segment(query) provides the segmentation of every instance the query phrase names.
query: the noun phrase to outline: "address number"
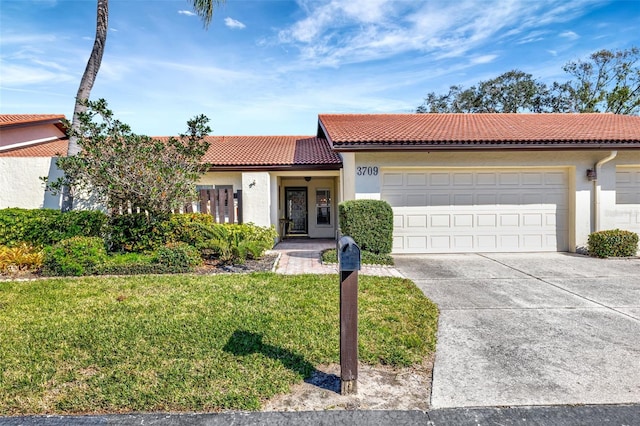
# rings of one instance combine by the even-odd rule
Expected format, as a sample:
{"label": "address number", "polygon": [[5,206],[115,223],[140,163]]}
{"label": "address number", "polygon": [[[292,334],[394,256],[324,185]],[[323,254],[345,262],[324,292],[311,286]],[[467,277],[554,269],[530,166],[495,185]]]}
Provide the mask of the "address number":
{"label": "address number", "polygon": [[360,176],[377,176],[379,172],[379,168],[376,166],[363,166],[361,167],[357,167],[357,175]]}

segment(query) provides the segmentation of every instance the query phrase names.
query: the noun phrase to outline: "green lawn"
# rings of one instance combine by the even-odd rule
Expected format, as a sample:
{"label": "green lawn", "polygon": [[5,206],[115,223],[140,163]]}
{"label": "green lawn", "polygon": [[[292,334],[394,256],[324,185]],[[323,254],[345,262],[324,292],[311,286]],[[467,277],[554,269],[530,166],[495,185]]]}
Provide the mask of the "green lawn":
{"label": "green lawn", "polygon": [[[337,275],[285,276],[265,273],[252,275],[93,277],[70,279],[52,279],[27,282],[0,282],[0,415],[148,411],[185,411],[258,410],[265,399],[288,390],[290,386],[308,376],[319,363],[339,363],[339,288]],[[359,356],[361,361],[405,366],[420,362],[435,349],[437,309],[409,280],[360,276]]]}

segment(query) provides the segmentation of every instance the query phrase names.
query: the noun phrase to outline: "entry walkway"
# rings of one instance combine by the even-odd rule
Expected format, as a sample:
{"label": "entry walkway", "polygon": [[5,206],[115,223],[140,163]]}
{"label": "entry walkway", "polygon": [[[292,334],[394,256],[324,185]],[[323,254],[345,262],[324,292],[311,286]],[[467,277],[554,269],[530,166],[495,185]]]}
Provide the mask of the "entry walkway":
{"label": "entry walkway", "polygon": [[[275,272],[288,275],[299,274],[338,274],[338,264],[323,264],[321,261],[321,252],[327,249],[335,248],[336,244],[336,240],[326,239],[289,239],[280,242],[274,247],[272,251],[278,253],[280,256]],[[396,277],[405,278],[399,271],[392,267],[384,266],[379,266],[363,265],[359,273],[365,275]]]}

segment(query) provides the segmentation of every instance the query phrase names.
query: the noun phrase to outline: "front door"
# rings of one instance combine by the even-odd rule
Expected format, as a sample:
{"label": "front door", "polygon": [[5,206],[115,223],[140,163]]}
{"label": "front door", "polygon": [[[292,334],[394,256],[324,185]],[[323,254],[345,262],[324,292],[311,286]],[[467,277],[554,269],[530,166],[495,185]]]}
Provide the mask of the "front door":
{"label": "front door", "polygon": [[287,187],[285,190],[285,204],[286,218],[289,222],[287,235],[308,235],[307,206],[307,187]]}

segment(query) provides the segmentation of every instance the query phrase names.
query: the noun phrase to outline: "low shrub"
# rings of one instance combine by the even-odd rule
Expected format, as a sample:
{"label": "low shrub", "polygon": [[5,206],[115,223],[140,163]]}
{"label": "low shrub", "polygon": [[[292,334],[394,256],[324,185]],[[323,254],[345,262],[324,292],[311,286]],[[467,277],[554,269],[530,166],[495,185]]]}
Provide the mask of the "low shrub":
{"label": "low shrub", "polygon": [[338,207],[339,215],[339,221],[342,234],[351,236],[358,245],[362,251],[367,251],[378,254],[387,254],[391,252],[392,248],[393,226],[393,212],[391,207],[386,201],[378,200],[360,199],[362,200],[351,200],[340,203]]}
{"label": "low shrub", "polygon": [[42,274],[48,276],[78,276],[90,274],[96,266],[104,262],[107,258],[104,241],[101,237],[82,237],[78,236],[63,240],[56,244],[45,249]]}
{"label": "low shrub", "polygon": [[588,251],[591,256],[603,258],[612,257],[626,257],[635,256],[638,250],[638,244],[639,238],[637,233],[618,229],[595,232],[589,235],[588,240]]}
{"label": "low shrub", "polygon": [[153,251],[167,243],[167,235],[169,216],[150,216],[144,213],[134,213],[132,214],[115,215],[109,218],[106,240],[110,252],[138,252]]}
{"label": "low shrub", "polygon": [[184,214],[173,214],[168,221],[166,235],[167,242],[183,242],[191,245],[195,247],[203,242],[207,239],[207,228],[214,226],[221,226],[215,224],[211,215],[199,213],[188,213]]}
{"label": "low shrub", "polygon": [[243,264],[248,257],[256,259],[262,257],[266,250],[272,248],[277,234],[274,227],[260,227],[250,223],[248,224],[221,224],[212,226],[207,228],[206,233],[207,239],[197,246],[205,256],[211,255],[226,264]]}
{"label": "low shrub", "polygon": [[189,270],[202,263],[202,259],[198,250],[194,247],[182,242],[178,242],[176,243],[170,243],[158,249],[155,254],[153,262],[170,268],[175,268]]}
{"label": "low shrub", "polygon": [[0,273],[14,273],[22,271],[33,271],[38,269],[43,265],[44,253],[30,245],[23,243],[21,245],[14,247],[0,246]]}
{"label": "low shrub", "polygon": [[107,220],[107,216],[99,211],[72,211],[63,213],[57,210],[45,209],[31,209],[9,208],[0,210],[0,245],[17,246],[23,243],[36,247],[42,247],[55,244],[63,240],[77,236],[96,237],[102,237]]}
{"label": "low shrub", "polygon": [[[366,251],[361,251],[361,264],[378,265],[393,265],[394,263],[393,258],[388,254],[373,253]],[[338,263],[338,261],[335,249],[329,249],[322,252],[322,259],[323,263]]]}

